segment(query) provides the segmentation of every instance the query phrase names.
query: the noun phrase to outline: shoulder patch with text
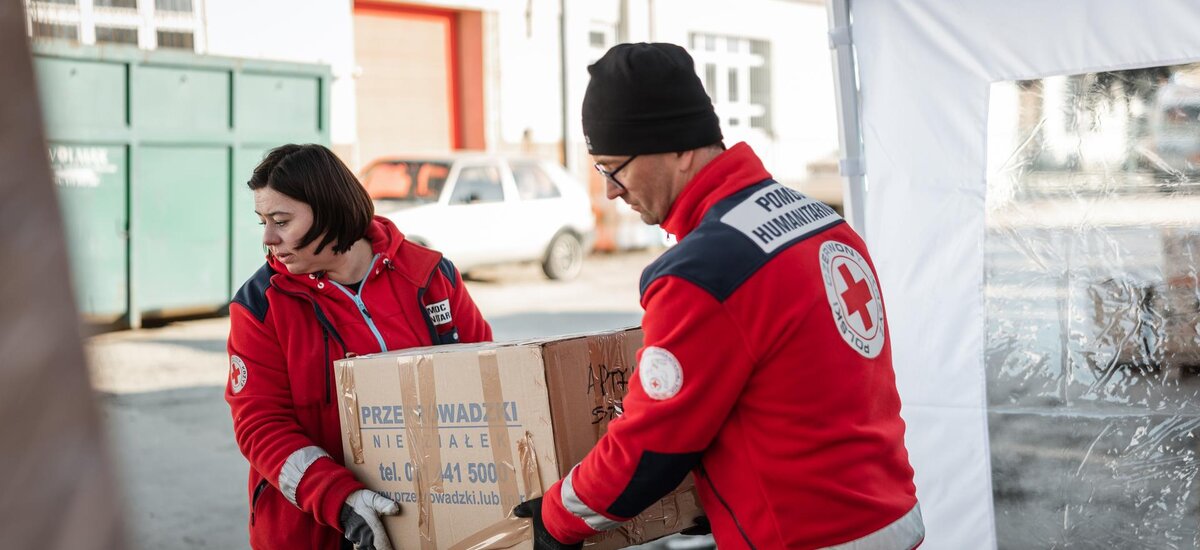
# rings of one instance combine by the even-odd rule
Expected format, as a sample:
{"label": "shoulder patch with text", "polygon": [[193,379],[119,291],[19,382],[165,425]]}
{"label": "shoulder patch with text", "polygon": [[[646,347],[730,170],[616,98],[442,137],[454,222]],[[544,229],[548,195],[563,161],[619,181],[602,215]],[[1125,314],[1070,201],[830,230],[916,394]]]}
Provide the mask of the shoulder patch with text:
{"label": "shoulder patch with text", "polygon": [[433,325],[438,326],[450,323],[452,319],[450,307],[448,299],[436,303],[425,306]]}
{"label": "shoulder patch with text", "polygon": [[869,264],[859,252],[849,245],[833,240],[823,243],[819,250],[819,260],[827,297],[837,329],[847,344],[862,356],[871,359],[879,356],[885,341],[884,312],[879,287]]}
{"label": "shoulder patch with text", "polygon": [[753,194],[731,209],[720,218],[721,222],[734,228],[743,233],[766,253],[770,253],[782,246],[797,239],[810,235],[840,221],[841,217],[830,207],[782,185],[774,183]]}

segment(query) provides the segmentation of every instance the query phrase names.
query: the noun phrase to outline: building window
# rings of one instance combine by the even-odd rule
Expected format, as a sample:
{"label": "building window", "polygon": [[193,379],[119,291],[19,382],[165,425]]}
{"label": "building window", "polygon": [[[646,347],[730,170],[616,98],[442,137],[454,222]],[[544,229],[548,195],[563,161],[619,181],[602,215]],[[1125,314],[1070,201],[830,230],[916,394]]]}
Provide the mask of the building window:
{"label": "building window", "polygon": [[592,21],[589,23],[588,40],[588,64],[594,63],[608,51],[617,41],[617,26],[613,23],[601,21]]}
{"label": "building window", "polygon": [[767,41],[699,33],[693,33],[690,38],[691,52],[696,64],[696,70],[714,104],[715,110],[726,128],[748,128],[768,134],[772,133],[771,114],[770,45]]}
{"label": "building window", "polygon": [[25,0],[30,36],[35,39],[50,40],[65,40],[87,45],[96,44],[122,44],[136,46],[144,49],[169,48],[203,52],[205,45],[198,41],[203,35],[202,0]]}
{"label": "building window", "polygon": [[32,37],[37,38],[62,39],[74,41],[78,41],[78,25],[72,25],[56,23],[47,23],[34,21],[32,24]]}
{"label": "building window", "polygon": [[135,28],[125,28],[117,27],[95,26],[95,40],[97,44],[125,44],[137,46],[138,42],[138,30]]}
{"label": "building window", "polygon": [[156,34],[158,48],[173,48],[189,50],[194,50],[194,41],[192,32],[171,31],[159,30]]}
{"label": "building window", "polygon": [[155,7],[156,11],[164,12],[171,12],[190,13],[194,11],[193,7],[192,0],[155,0]]}
{"label": "building window", "polygon": [[603,31],[593,30],[589,32],[589,46],[593,48],[604,48],[608,43],[608,35]]}
{"label": "building window", "polygon": [[77,0],[39,0],[26,2],[26,11],[29,23],[29,35],[35,39],[46,40],[58,40],[79,41],[81,34],[79,16],[80,11]]}

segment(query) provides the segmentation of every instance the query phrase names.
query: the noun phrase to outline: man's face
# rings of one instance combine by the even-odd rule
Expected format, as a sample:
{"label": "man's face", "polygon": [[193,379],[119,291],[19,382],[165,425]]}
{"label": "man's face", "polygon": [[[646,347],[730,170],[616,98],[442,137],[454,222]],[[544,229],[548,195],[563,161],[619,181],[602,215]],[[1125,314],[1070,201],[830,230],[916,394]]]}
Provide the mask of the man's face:
{"label": "man's face", "polygon": [[675,172],[673,161],[678,155],[671,153],[659,154],[631,156],[596,155],[592,158],[606,176],[607,198],[613,200],[620,198],[639,214],[644,223],[654,225],[662,223],[669,211],[677,194],[674,178]]}

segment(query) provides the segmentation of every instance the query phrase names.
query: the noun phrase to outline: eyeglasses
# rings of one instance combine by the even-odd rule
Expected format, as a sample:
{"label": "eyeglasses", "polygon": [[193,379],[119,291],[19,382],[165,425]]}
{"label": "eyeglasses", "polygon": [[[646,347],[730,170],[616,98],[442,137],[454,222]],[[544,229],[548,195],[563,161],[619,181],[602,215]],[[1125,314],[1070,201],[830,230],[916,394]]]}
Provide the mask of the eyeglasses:
{"label": "eyeglasses", "polygon": [[610,172],[600,163],[595,163],[594,166],[595,170],[609,181],[610,181],[623,191],[627,191],[626,186],[616,179],[616,174],[618,173],[635,159],[639,155],[633,155],[626,160]]}

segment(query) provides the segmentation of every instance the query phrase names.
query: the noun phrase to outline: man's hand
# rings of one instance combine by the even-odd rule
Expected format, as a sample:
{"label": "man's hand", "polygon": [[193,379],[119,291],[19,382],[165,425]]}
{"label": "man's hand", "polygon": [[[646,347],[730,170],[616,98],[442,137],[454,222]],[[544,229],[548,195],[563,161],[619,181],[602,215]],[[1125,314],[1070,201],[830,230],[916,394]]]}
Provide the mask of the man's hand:
{"label": "man's hand", "polygon": [[538,497],[517,505],[513,510],[515,517],[532,518],[534,550],[578,550],[582,548],[582,543],[565,544],[557,540],[547,531],[541,518],[542,497]]}
{"label": "man's hand", "polygon": [[361,489],[353,492],[348,496],[340,511],[340,522],[346,539],[353,542],[359,550],[392,550],[391,543],[380,519],[380,515],[396,515],[400,513],[400,506],[396,502],[370,490]]}

